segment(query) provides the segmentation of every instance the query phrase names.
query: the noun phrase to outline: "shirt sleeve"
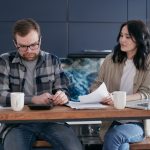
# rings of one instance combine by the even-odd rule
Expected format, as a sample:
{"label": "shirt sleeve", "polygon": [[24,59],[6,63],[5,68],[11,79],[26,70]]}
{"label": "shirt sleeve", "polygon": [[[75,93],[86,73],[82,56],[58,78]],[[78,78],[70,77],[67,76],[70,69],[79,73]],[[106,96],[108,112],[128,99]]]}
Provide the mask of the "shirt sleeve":
{"label": "shirt sleeve", "polygon": [[52,89],[54,95],[58,90],[64,91],[62,92],[66,92],[65,93],[68,97],[68,99],[70,99],[69,96],[70,98],[69,94],[68,87],[70,83],[69,79],[66,74],[63,70],[62,66],[61,68],[61,63],[59,59],[57,58],[55,61],[54,66],[55,72],[54,70],[55,74],[55,80],[53,86],[53,91]]}
{"label": "shirt sleeve", "polygon": [[0,105],[5,106],[9,106],[10,104],[10,95],[9,90],[10,92],[9,83],[9,66],[7,61],[5,61],[1,56],[0,59]]}
{"label": "shirt sleeve", "polygon": [[141,79],[140,77],[142,76],[141,86],[140,84],[138,91],[136,91],[140,93],[142,98],[144,99],[145,98],[150,98],[150,56],[148,56],[147,66],[147,70],[145,71],[140,71],[139,73],[136,81],[138,82],[135,83],[135,87],[137,85],[138,87],[138,84]]}
{"label": "shirt sleeve", "polygon": [[99,70],[97,78],[94,82],[90,88],[90,91],[94,91],[95,90],[103,83],[104,79],[105,72],[106,64],[106,58],[103,63],[99,68]]}

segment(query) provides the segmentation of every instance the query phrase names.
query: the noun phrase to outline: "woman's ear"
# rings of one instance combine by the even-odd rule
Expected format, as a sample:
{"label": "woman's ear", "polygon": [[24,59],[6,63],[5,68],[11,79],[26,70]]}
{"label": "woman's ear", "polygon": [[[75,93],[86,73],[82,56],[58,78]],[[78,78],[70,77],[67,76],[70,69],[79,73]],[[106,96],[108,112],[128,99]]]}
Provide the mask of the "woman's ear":
{"label": "woman's ear", "polygon": [[39,38],[39,43],[41,46],[41,41],[42,37],[41,35]]}

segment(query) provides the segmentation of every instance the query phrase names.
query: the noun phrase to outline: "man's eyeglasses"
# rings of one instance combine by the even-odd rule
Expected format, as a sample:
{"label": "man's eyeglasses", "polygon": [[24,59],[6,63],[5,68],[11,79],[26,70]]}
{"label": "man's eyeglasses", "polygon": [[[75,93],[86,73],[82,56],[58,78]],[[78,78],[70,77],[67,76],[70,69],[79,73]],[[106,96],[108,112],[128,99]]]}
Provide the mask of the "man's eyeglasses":
{"label": "man's eyeglasses", "polygon": [[37,50],[39,48],[40,42],[39,40],[39,42],[31,44],[32,45],[21,45],[17,46],[17,50],[18,49],[21,51],[26,52],[28,49],[29,47],[31,51],[32,50]]}

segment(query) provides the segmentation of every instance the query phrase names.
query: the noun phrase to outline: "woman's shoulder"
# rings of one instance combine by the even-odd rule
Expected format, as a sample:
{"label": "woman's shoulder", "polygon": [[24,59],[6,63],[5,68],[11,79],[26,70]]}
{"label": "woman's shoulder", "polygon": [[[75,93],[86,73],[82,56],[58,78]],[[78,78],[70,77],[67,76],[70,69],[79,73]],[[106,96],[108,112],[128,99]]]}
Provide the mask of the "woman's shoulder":
{"label": "woman's shoulder", "polygon": [[112,59],[113,53],[111,53],[107,55],[106,58],[108,59]]}
{"label": "woman's shoulder", "polygon": [[105,58],[104,62],[107,63],[112,63],[112,59],[113,53],[109,53],[111,54],[108,54]]}
{"label": "woman's shoulder", "polygon": [[147,57],[147,61],[146,62],[149,69],[150,69],[150,53]]}

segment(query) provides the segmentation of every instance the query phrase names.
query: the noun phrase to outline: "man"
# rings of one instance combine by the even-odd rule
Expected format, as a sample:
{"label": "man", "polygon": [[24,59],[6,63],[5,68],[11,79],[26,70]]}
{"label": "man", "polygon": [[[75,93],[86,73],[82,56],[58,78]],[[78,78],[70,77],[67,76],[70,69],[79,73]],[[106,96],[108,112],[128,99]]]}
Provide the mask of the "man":
{"label": "man", "polygon": [[[4,106],[10,106],[10,92],[25,92],[25,104],[49,104],[50,102],[56,105],[62,105],[68,102],[69,100],[68,92],[67,88],[68,80],[63,71],[60,65],[59,59],[55,56],[49,53],[44,52],[40,49],[41,43],[41,35],[40,28],[37,22],[32,19],[23,19],[17,21],[14,26],[13,31],[14,44],[17,49],[16,52],[7,53],[0,55],[0,104]],[[70,126],[65,123],[45,122],[47,123],[36,123],[25,123],[7,124],[3,125],[2,134],[4,145],[4,150],[27,150],[32,149],[32,145],[37,139],[41,139],[46,140],[52,145],[53,150],[81,150],[82,148],[81,144],[76,136]]]}

